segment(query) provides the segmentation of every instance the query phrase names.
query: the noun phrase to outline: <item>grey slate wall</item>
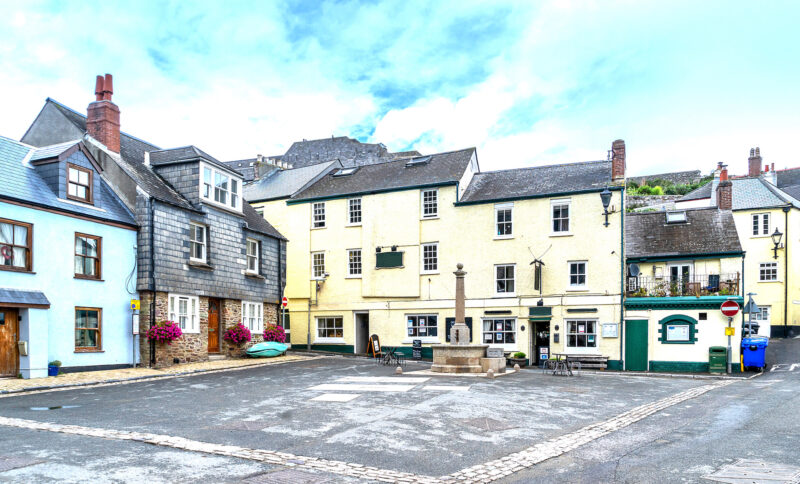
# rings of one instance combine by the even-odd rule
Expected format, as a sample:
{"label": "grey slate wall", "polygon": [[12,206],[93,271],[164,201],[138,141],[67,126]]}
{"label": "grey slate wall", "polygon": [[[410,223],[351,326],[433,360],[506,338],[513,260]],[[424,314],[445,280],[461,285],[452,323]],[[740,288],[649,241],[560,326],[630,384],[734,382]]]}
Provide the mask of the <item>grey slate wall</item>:
{"label": "grey slate wall", "polygon": [[146,195],[140,194],[136,197],[136,205],[135,209],[136,219],[139,229],[137,237],[137,265],[138,269],[137,276],[137,288],[139,291],[152,290],[150,278],[151,274],[151,264],[150,257],[151,253],[150,236],[150,204],[158,202],[151,201]]}
{"label": "grey slate wall", "polygon": [[153,170],[190,202],[196,205],[200,204],[200,186],[199,188],[200,179],[199,175],[200,165],[198,161],[183,163],[161,166],[154,166]]}
{"label": "grey slate wall", "polygon": [[[155,258],[155,272],[156,290],[182,294],[278,303],[281,293],[278,278],[279,264],[283,264],[285,277],[285,243],[283,244],[282,261],[278,260],[278,240],[243,228],[244,218],[203,205],[203,213],[196,213],[156,201],[154,215],[154,248],[150,248],[146,203],[136,205],[141,227],[139,238],[139,290],[149,289],[149,251],[152,250]],[[209,269],[189,266],[190,245],[189,240],[190,221],[208,225],[210,242],[207,246]],[[246,241],[248,237],[261,242],[261,274],[264,279],[244,276],[246,266]]]}
{"label": "grey slate wall", "polygon": [[61,162],[52,162],[45,164],[36,166],[35,169],[40,176],[47,184],[54,193],[60,196],[59,189],[59,185],[65,178],[64,172],[65,164]]}

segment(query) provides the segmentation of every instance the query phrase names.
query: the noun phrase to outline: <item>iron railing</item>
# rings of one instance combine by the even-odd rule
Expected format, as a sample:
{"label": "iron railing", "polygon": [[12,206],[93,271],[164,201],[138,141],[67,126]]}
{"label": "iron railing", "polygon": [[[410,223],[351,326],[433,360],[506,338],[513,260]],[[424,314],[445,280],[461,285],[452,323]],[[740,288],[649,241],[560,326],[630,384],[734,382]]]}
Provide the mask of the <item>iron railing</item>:
{"label": "iron railing", "polygon": [[674,278],[668,275],[663,277],[644,276],[640,275],[636,277],[630,276],[627,279],[626,296],[631,297],[666,297],[689,296],[734,295],[739,295],[740,285],[740,272],[724,274],[708,274],[704,275],[696,274]]}

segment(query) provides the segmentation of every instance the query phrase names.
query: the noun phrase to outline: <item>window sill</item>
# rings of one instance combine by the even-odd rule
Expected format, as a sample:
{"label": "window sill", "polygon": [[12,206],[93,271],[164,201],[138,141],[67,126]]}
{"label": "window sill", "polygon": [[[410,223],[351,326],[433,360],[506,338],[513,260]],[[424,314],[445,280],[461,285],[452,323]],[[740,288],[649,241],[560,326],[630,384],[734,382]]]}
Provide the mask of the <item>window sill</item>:
{"label": "window sill", "polygon": [[361,227],[362,225],[362,223],[355,223],[351,224],[346,224],[345,227]]}
{"label": "window sill", "polygon": [[441,273],[438,271],[424,271],[419,274],[424,275],[437,275]]}
{"label": "window sill", "polygon": [[344,344],[346,343],[344,339],[345,338],[316,338],[314,342],[311,344]]}
{"label": "window sill", "polygon": [[104,280],[99,278],[90,277],[78,275],[74,275],[74,279],[85,280],[89,281],[104,282]]}
{"label": "window sill", "polygon": [[514,236],[512,235],[508,236],[496,236],[492,239],[495,240],[509,240],[514,239]]}
{"label": "window sill", "polygon": [[570,287],[565,290],[568,292],[587,292],[589,291],[588,287]]}
{"label": "window sill", "polygon": [[401,344],[413,344],[413,340],[421,340],[422,344],[442,344],[441,340],[437,337],[413,337],[402,340]]}
{"label": "window sill", "polygon": [[761,283],[780,283],[784,281],[780,280],[759,280],[756,282]]}
{"label": "window sill", "polygon": [[210,265],[206,263],[202,262],[194,261],[191,260],[186,264],[192,268],[200,269],[205,270],[213,270],[214,268]]}
{"label": "window sill", "polygon": [[550,234],[550,237],[564,237],[571,236],[574,234],[570,232],[554,232]]}
{"label": "window sill", "polygon": [[245,274],[244,274],[247,278],[264,280],[266,279],[265,277],[259,274],[250,272],[245,272]]}
{"label": "window sill", "polygon": [[423,217],[422,216],[420,220],[435,220],[441,218],[437,215],[435,216]]}
{"label": "window sill", "polygon": [[500,294],[496,294],[492,297],[495,298],[515,298],[517,297],[515,293],[502,293]]}
{"label": "window sill", "polygon": [[346,279],[362,279],[362,275],[349,275],[344,278]]}
{"label": "window sill", "polygon": [[319,227],[313,227],[309,230],[321,230],[327,228],[326,226],[323,226]]}
{"label": "window sill", "polygon": [[36,274],[36,272],[31,271],[24,269],[18,269],[8,268],[8,266],[0,266],[0,270],[3,271],[20,273],[29,274]]}
{"label": "window sill", "polygon": [[76,348],[73,353],[104,353],[104,350],[100,349],[88,348]]}

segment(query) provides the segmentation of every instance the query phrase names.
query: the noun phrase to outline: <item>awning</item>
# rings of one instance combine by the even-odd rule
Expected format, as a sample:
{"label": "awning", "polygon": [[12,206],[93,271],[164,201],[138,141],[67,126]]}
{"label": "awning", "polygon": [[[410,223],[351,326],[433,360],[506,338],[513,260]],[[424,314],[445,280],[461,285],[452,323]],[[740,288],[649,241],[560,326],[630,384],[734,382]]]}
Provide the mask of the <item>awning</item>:
{"label": "awning", "polygon": [[50,303],[46,296],[41,291],[31,290],[24,290],[8,288],[0,288],[0,306],[20,308],[31,308],[50,309]]}

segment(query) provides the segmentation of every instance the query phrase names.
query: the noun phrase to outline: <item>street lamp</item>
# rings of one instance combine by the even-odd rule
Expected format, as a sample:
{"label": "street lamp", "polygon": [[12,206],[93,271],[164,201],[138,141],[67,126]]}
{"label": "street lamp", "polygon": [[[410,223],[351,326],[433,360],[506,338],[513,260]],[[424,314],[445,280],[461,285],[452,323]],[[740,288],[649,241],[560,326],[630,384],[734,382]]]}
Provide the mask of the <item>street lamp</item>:
{"label": "street lamp", "polygon": [[773,252],[774,250],[774,259],[778,259],[777,251],[778,251],[783,233],[782,234],[776,226],[776,228],[774,232],[771,236],[772,241],[774,245]]}
{"label": "street lamp", "polygon": [[608,209],[612,196],[611,191],[606,187],[600,194],[601,199],[604,210],[605,220],[604,226],[609,226],[608,217],[609,213]]}

